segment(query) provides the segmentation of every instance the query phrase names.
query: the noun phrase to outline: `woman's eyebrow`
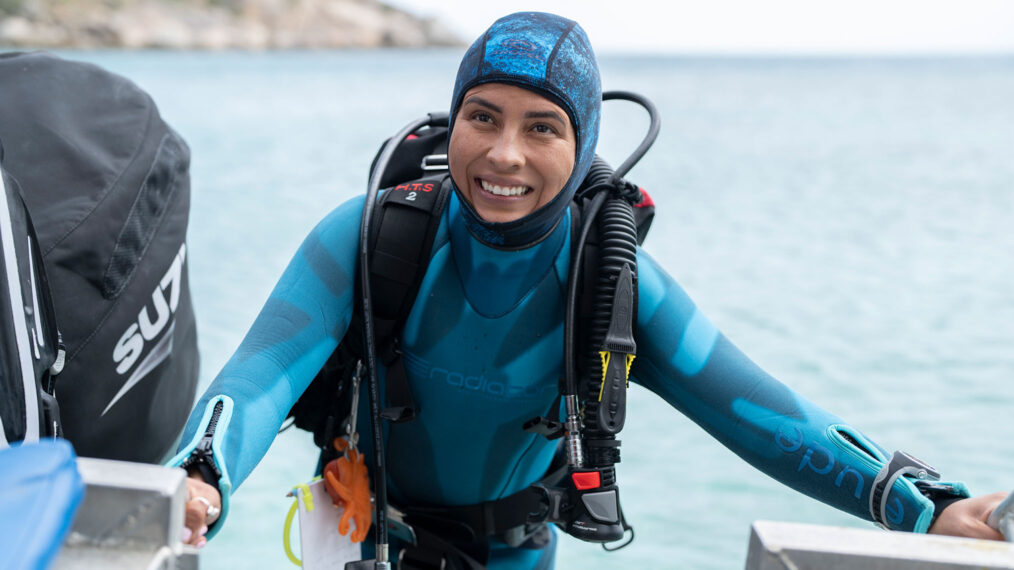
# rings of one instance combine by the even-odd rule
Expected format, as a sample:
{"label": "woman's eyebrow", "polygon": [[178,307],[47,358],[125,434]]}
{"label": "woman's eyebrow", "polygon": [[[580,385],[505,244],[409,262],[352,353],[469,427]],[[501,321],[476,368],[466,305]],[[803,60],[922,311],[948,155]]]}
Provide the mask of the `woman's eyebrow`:
{"label": "woman's eyebrow", "polygon": [[462,106],[472,103],[489,108],[491,110],[498,113],[502,113],[503,112],[502,108],[487,100],[477,95],[472,95],[465,99]]}
{"label": "woman's eyebrow", "polygon": [[[563,125],[567,125],[566,121],[557,111],[530,111],[524,114],[526,119],[551,119],[556,121]],[[473,95],[466,98],[462,104],[462,106],[470,104],[476,104],[480,106],[485,107],[496,113],[503,113],[503,109],[499,106],[477,95]]]}
{"label": "woman's eyebrow", "polygon": [[566,122],[560,114],[554,111],[534,111],[525,113],[525,118],[530,119],[551,119],[557,121],[562,125],[566,125]]}

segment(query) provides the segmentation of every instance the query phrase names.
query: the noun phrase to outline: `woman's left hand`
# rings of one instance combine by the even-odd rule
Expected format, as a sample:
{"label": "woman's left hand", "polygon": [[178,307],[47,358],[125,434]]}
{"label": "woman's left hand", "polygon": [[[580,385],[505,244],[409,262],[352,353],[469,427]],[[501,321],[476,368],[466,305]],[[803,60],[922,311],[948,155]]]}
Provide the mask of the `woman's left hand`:
{"label": "woman's left hand", "polygon": [[928,531],[931,534],[947,535],[971,538],[995,540],[1004,540],[1004,536],[986,523],[987,519],[992,512],[1007,496],[1008,492],[1000,492],[964,499],[953,503],[946,507]]}

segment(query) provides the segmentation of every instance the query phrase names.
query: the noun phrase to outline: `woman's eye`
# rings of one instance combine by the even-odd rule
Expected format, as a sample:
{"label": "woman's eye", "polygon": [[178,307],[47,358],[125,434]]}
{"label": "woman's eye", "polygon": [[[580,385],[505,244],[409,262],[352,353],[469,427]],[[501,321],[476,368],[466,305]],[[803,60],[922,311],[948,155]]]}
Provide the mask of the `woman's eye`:
{"label": "woman's eye", "polygon": [[534,131],[541,134],[552,134],[556,131],[550,126],[546,124],[536,124],[533,128]]}
{"label": "woman's eye", "polygon": [[492,122],[492,117],[488,113],[482,112],[478,112],[473,115],[473,120],[480,122],[486,123],[488,122]]}

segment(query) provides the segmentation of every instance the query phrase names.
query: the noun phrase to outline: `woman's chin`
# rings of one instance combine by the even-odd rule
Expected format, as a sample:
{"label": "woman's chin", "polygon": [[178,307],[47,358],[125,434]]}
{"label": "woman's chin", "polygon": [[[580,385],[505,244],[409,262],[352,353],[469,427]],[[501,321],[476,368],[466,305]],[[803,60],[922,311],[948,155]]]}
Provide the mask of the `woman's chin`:
{"label": "woman's chin", "polygon": [[478,213],[480,218],[489,223],[506,223],[515,221],[523,217],[527,214],[523,212],[487,212],[479,211]]}
{"label": "woman's chin", "polygon": [[473,208],[482,220],[489,223],[506,223],[518,220],[531,213],[532,209],[530,204],[523,203],[519,200],[516,204],[504,203],[508,201],[497,200],[500,204],[493,205],[478,203],[475,202],[482,202],[481,198],[472,203]]}

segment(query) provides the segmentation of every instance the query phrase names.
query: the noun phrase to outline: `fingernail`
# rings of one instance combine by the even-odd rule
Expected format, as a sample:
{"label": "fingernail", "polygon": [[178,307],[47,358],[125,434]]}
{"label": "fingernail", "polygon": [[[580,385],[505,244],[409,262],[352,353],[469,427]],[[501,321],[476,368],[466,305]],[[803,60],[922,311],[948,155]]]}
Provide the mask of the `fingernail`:
{"label": "fingernail", "polygon": [[202,538],[197,544],[196,547],[197,549],[201,549],[205,547],[207,543],[207,539]]}
{"label": "fingernail", "polygon": [[199,534],[201,536],[205,536],[209,529],[208,526],[205,525],[200,529]]}
{"label": "fingernail", "polygon": [[182,542],[186,543],[187,542],[191,539],[192,535],[192,530],[188,527],[184,527],[183,531],[182,532]]}

